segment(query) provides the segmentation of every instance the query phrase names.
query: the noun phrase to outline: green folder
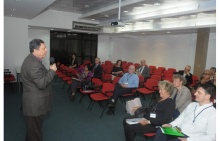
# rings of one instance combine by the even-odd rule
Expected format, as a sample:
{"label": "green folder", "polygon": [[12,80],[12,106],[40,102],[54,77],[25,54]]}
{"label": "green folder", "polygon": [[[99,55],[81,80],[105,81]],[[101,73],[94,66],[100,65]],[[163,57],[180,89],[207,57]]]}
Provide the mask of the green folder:
{"label": "green folder", "polygon": [[165,134],[179,137],[187,138],[188,136],[184,134],[176,127],[160,127],[163,134]]}

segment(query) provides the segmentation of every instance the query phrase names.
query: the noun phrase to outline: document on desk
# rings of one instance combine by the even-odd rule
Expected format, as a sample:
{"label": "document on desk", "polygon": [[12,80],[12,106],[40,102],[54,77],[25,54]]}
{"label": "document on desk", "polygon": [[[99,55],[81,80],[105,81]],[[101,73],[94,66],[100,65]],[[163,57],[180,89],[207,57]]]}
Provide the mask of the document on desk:
{"label": "document on desk", "polygon": [[126,123],[128,123],[130,125],[134,124],[138,124],[139,122],[139,121],[143,120],[147,120],[144,118],[135,118],[131,119],[126,119]]}

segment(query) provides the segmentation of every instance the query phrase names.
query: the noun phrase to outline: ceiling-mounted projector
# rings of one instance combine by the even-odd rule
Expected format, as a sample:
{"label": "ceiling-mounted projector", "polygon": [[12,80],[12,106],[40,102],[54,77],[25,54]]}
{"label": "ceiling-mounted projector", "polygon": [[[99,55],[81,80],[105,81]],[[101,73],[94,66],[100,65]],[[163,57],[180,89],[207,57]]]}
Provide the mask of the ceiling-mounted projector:
{"label": "ceiling-mounted projector", "polygon": [[124,27],[126,25],[122,22],[118,21],[114,22],[111,22],[111,26]]}

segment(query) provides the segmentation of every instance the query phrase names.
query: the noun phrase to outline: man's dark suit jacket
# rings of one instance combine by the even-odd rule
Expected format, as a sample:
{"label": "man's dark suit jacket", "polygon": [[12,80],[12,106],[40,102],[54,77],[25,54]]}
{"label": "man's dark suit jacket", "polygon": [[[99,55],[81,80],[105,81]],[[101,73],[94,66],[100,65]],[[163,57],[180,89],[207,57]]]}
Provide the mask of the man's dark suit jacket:
{"label": "man's dark suit jacket", "polygon": [[44,115],[50,110],[51,106],[51,102],[52,90],[51,83],[55,75],[55,71],[51,70],[47,70],[43,64],[42,65],[41,61],[32,54],[29,54],[25,59],[22,65],[21,70],[21,77],[23,84],[23,91],[22,104],[22,108],[24,116],[39,116]]}
{"label": "man's dark suit jacket", "polygon": [[[146,66],[145,66],[141,74],[145,79],[150,77],[150,69]],[[140,71],[140,68],[143,66],[141,66],[137,69]]]}
{"label": "man's dark suit jacket", "polygon": [[[192,82],[192,74],[190,72],[190,75],[185,75],[185,77],[187,82],[186,86],[189,86]],[[178,73],[181,75],[185,74],[184,73],[184,71],[179,71]]]}
{"label": "man's dark suit jacket", "polygon": [[100,64],[95,68],[93,68],[97,65],[95,64],[91,67],[91,71],[92,70],[94,74],[93,73],[93,77],[98,78],[100,78],[101,80],[102,76],[102,72],[103,70],[101,65]]}

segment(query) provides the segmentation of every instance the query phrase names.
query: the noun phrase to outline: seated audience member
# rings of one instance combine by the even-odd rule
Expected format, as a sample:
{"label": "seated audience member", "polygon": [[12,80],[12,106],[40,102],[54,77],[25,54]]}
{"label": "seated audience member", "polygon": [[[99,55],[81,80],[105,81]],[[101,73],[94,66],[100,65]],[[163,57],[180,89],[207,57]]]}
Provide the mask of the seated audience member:
{"label": "seated audience member", "polygon": [[123,75],[124,72],[122,66],[121,68],[122,64],[122,60],[117,60],[116,64],[117,65],[113,67],[112,71],[112,75],[117,76]]}
{"label": "seated audience member", "polygon": [[100,58],[96,57],[98,58],[95,58],[95,63],[91,68],[91,69],[93,73],[93,77],[101,79],[102,77],[102,72],[103,70],[101,65],[100,64]]}
{"label": "seated audience member", "polygon": [[176,107],[173,118],[174,118],[174,119],[178,117],[187,106],[191,103],[192,99],[190,90],[185,86],[184,86],[186,83],[186,79],[181,75],[177,74],[173,76],[173,83],[175,88],[173,93],[171,97],[172,97],[175,102]]}
{"label": "seated audience member", "polygon": [[216,68],[215,67],[211,67],[210,70],[212,73],[211,78],[210,78],[214,85],[216,85]]}
{"label": "seated audience member", "polygon": [[210,77],[211,79],[212,72],[209,70],[205,70],[203,74],[202,73],[202,78],[201,79],[193,88],[195,91],[197,89],[199,85],[204,84],[214,85],[211,80]]}
{"label": "seated audience member", "polygon": [[70,66],[69,67],[73,68],[77,68],[78,66],[78,60],[77,62],[76,57],[74,53],[72,56],[72,61]]}
{"label": "seated audience member", "polygon": [[197,102],[193,102],[187,106],[187,108],[181,113],[179,117],[169,124],[164,124],[163,127],[179,127],[183,133],[190,137],[187,138],[178,138],[174,136],[172,136],[166,135],[161,132],[161,129],[158,129],[157,133],[154,139],[154,141],[215,141],[216,139],[216,111],[211,102],[211,98],[215,90],[215,88],[211,85],[205,83],[200,85],[199,85],[197,90],[196,91],[195,95],[196,99]]}
{"label": "seated audience member", "polygon": [[150,69],[146,66],[146,62],[143,58],[143,60],[141,60],[141,66],[138,68],[137,73],[138,75],[142,75],[145,79],[146,82],[146,79],[150,77]]}
{"label": "seated audience member", "polygon": [[[146,114],[143,116],[145,119],[138,122],[140,123],[136,124],[131,124],[131,125],[126,122],[126,119],[131,119],[136,118],[135,116],[127,117],[129,118],[124,118],[123,122],[125,135],[126,141],[134,141],[135,136],[137,133],[142,134],[149,133],[153,133],[157,131],[157,130],[156,126],[160,126],[167,122],[171,122],[175,109],[175,103],[171,97],[170,99],[170,97],[173,92],[173,88],[174,90],[173,84],[167,81],[160,81],[158,85],[159,87],[160,98],[156,103],[152,105],[150,109],[146,110]],[[135,106],[134,111],[138,109],[138,107],[136,107]]]}
{"label": "seated audience member", "polygon": [[191,67],[192,66],[187,65],[184,70],[185,71],[179,71],[179,74],[185,77],[187,82],[186,82],[185,86],[189,87],[193,80],[192,79],[192,74],[190,73]]}
{"label": "seated audience member", "polygon": [[110,101],[108,105],[109,109],[110,108],[108,112],[107,113],[108,115],[113,114],[114,110],[113,112],[116,102],[121,95],[131,93],[133,88],[137,88],[139,83],[139,79],[138,77],[135,73],[135,67],[136,66],[130,65],[128,71],[128,73],[126,73],[120,78],[119,83],[120,84],[116,85],[114,90],[113,95],[110,99]]}
{"label": "seated audience member", "polygon": [[84,70],[78,74],[77,73],[78,78],[77,79],[73,79],[72,82],[71,88],[72,92],[70,99],[73,100],[75,99],[76,89],[79,87],[81,87],[82,83],[83,82],[87,81],[85,82],[91,81],[92,76],[92,72],[89,70],[90,66],[88,63],[86,66],[85,64]]}

